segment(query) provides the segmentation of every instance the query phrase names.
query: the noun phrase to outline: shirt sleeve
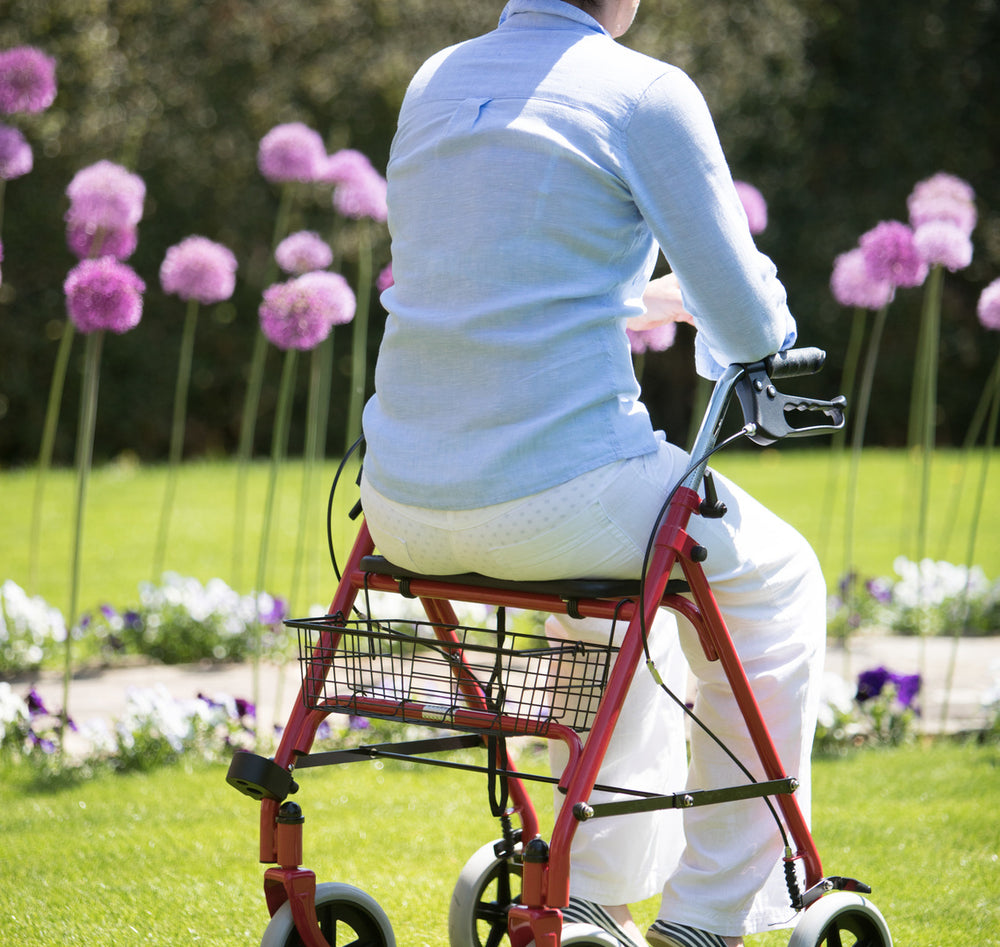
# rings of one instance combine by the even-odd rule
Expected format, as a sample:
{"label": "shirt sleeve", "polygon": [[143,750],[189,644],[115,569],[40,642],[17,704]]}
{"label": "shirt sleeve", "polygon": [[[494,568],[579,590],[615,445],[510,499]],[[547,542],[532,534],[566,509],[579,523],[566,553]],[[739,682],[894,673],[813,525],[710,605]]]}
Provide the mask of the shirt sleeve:
{"label": "shirt sleeve", "polygon": [[698,332],[696,353],[699,373],[715,378],[726,364],[759,360],[793,343],[796,325],[787,306],[786,294],[772,261],[756,248],[706,102],[694,83],[680,70],[670,67],[648,86],[625,127],[626,179],[637,205],[678,278],[686,308],[692,313]]}

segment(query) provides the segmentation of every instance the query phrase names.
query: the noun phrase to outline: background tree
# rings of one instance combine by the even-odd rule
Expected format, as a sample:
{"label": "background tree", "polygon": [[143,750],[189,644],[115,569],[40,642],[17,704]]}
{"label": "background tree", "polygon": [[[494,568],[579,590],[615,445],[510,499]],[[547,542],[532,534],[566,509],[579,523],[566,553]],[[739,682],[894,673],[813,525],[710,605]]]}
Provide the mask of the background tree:
{"label": "background tree", "polygon": [[[399,104],[413,70],[434,49],[493,27],[502,3],[441,4],[418,0],[0,0],[0,49],[31,43],[58,60],[59,95],[49,111],[17,122],[35,149],[35,170],[7,187],[0,313],[0,462],[32,462],[37,455],[46,388],[65,308],[60,287],[74,259],[64,245],[65,187],[78,169],[106,157],[141,173],[149,188],[135,268],[152,284],[165,250],[189,233],[201,233],[232,248],[241,264],[235,297],[206,313],[194,358],[189,405],[188,453],[230,452],[238,436],[239,411],[278,197],[255,168],[257,142],[276,123],[300,120],[322,133],[329,149],[356,147],[383,171]],[[980,215],[973,266],[946,280],[943,314],[939,439],[959,442],[990,367],[974,312],[979,290],[1000,272],[1000,181],[993,170],[1000,132],[990,112],[1000,97],[1000,15],[993,0],[917,0],[901,5],[884,0],[765,0],[751,5],[708,0],[644,0],[629,45],[688,70],[707,96],[735,175],[756,185],[770,202],[770,224],[759,245],[777,261],[805,341],[825,346],[832,356],[823,391],[835,380],[846,342],[845,316],[827,291],[832,260],[881,219],[905,219],[905,199],[916,180],[946,169],[975,186]],[[142,326],[107,353],[104,371],[109,378],[95,448],[98,460],[132,449],[145,460],[163,459],[168,451],[173,370],[183,325],[169,299],[151,291]],[[868,422],[872,441],[900,444],[905,434],[919,294],[894,304],[878,386],[879,411]],[[658,421],[674,432],[686,430],[692,377],[688,335],[676,347],[646,364],[644,383]],[[308,227],[330,237],[341,270],[354,276],[349,227],[337,225],[326,191],[306,195],[292,229]],[[340,411],[332,412],[328,445],[335,452],[344,439]],[[56,460],[71,457],[71,425],[65,425],[57,441]],[[262,410],[274,411],[277,366],[271,366]],[[76,388],[68,384],[63,416],[73,417]],[[343,366],[335,399],[348,390]],[[302,431],[292,431],[291,450],[301,443]]]}

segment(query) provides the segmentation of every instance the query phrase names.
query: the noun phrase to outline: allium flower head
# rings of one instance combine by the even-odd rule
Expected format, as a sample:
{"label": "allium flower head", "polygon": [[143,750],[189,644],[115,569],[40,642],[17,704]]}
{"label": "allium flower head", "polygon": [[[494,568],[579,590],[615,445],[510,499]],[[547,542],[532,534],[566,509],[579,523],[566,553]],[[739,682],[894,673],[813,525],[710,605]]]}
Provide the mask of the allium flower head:
{"label": "allium flower head", "polygon": [[837,302],[842,305],[877,310],[886,305],[892,300],[895,288],[891,281],[874,279],[869,274],[861,248],[856,248],[838,256],[835,260],[830,282],[831,291]]}
{"label": "allium flower head", "polygon": [[327,158],[323,175],[324,182],[334,183],[333,205],[337,212],[352,219],[370,218],[383,223],[387,218],[386,195],[386,182],[364,154],[353,149],[342,149]]}
{"label": "allium flower head", "polygon": [[265,290],[259,312],[261,327],[266,337],[279,348],[309,350],[324,340],[335,323],[348,321],[353,317],[355,302],[353,294],[345,280],[337,274],[320,271],[301,276],[283,283],[275,284]]}
{"label": "allium flower head", "polygon": [[762,194],[755,186],[743,181],[734,181],[736,190],[747,216],[751,234],[757,234],[766,230],[768,219],[767,204]]}
{"label": "allium flower head", "polygon": [[111,257],[107,256],[92,260],[84,260],[71,270],[64,284],[68,313],[77,328],[84,333],[105,329],[120,334],[137,325],[142,315],[142,295],[146,286],[133,269]]}
{"label": "allium flower head", "polygon": [[996,278],[984,289],[977,304],[977,314],[980,322],[986,329],[1000,331],[1000,278]]}
{"label": "allium flower head", "polygon": [[895,287],[913,287],[922,284],[926,277],[928,268],[915,247],[913,231],[906,225],[897,221],[883,221],[861,237],[860,243],[869,275],[876,280],[890,281]]}
{"label": "allium flower head", "polygon": [[394,284],[392,265],[390,261],[379,274],[376,280],[376,286],[380,293],[383,292]]}
{"label": "allium flower head", "polygon": [[258,168],[265,178],[275,183],[296,181],[305,182],[314,182],[322,180],[327,158],[326,150],[322,137],[300,121],[274,126],[260,141],[258,152]]}
{"label": "allium flower head", "polygon": [[967,182],[955,176],[943,172],[917,183],[907,200],[911,225],[916,229],[931,221],[947,221],[959,228],[966,236],[970,236],[975,227],[977,219],[974,190]]}
{"label": "allium flower head", "polygon": [[626,329],[632,353],[637,354],[642,354],[648,351],[665,351],[673,345],[676,335],[676,323],[671,323],[640,330]]}
{"label": "allium flower head", "polygon": [[34,113],[42,111],[51,105],[56,95],[55,60],[36,48],[29,46],[22,46],[0,53],[0,112],[10,114],[24,112]]}
{"label": "allium flower head", "polygon": [[107,160],[102,160],[76,173],[67,188],[70,206],[65,219],[73,226],[82,226],[94,233],[98,230],[124,230],[136,227],[142,217],[146,189],[143,180],[123,167]]}
{"label": "allium flower head", "polygon": [[168,249],[160,268],[159,277],[161,286],[164,292],[176,295],[185,300],[195,300],[206,305],[216,303],[230,298],[234,292],[237,261],[234,255],[227,247],[202,236],[190,236]]}
{"label": "allium flower head", "polygon": [[290,235],[280,242],[275,251],[275,259],[283,271],[295,275],[299,275],[328,267],[333,262],[333,253],[329,244],[313,231],[300,231]]}
{"label": "allium flower head", "polygon": [[914,234],[914,243],[919,254],[928,265],[941,265],[953,272],[963,269],[971,263],[973,254],[973,247],[971,239],[961,228],[947,220],[931,220],[917,227]]}
{"label": "allium flower head", "polygon": [[92,228],[83,223],[70,221],[67,226],[67,246],[79,260],[103,256],[112,256],[119,260],[126,260],[134,253],[138,242],[138,232],[135,226],[115,229]]}
{"label": "allium flower head", "polygon": [[0,179],[7,180],[12,180],[30,172],[33,167],[33,155],[31,147],[21,132],[17,129],[0,123]]}

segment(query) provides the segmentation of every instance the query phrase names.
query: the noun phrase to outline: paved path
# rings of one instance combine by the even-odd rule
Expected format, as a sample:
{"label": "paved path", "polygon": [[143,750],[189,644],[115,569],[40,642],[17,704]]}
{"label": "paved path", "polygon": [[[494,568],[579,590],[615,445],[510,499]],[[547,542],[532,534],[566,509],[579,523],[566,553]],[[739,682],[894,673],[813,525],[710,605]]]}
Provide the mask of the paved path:
{"label": "paved path", "polygon": [[[219,694],[250,700],[254,695],[253,668],[250,664],[228,665],[138,666],[86,672],[74,679],[70,692],[70,713],[77,723],[100,716],[110,723],[122,717],[129,689],[163,686],[175,699],[189,699],[201,694],[211,697]],[[860,635],[852,639],[848,651],[832,643],[827,660],[827,670],[851,681],[863,670],[883,665],[895,673],[922,673],[925,679],[921,697],[926,730],[933,733],[941,729],[941,713],[954,646],[951,639]],[[987,718],[981,702],[986,693],[1000,684],[1000,637],[960,639],[955,657],[955,671],[946,729],[951,731],[981,728]],[[274,722],[283,723],[299,691],[299,663],[292,661],[282,668],[266,665],[260,668],[259,724],[267,729]],[[23,695],[35,686],[51,711],[62,707],[62,681],[59,673],[46,673],[31,681],[25,679],[14,684],[15,691]]]}

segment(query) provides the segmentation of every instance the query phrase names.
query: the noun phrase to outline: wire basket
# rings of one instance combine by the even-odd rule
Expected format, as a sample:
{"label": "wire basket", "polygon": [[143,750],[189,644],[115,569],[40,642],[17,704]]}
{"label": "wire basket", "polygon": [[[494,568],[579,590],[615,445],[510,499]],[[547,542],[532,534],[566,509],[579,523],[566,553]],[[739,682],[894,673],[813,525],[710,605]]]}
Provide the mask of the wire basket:
{"label": "wire basket", "polygon": [[581,732],[589,729],[604,690],[614,649],[610,643],[556,642],[532,635],[401,619],[344,621],[329,616],[285,622],[298,630],[304,701],[312,709],[487,734],[544,736],[553,722]]}

